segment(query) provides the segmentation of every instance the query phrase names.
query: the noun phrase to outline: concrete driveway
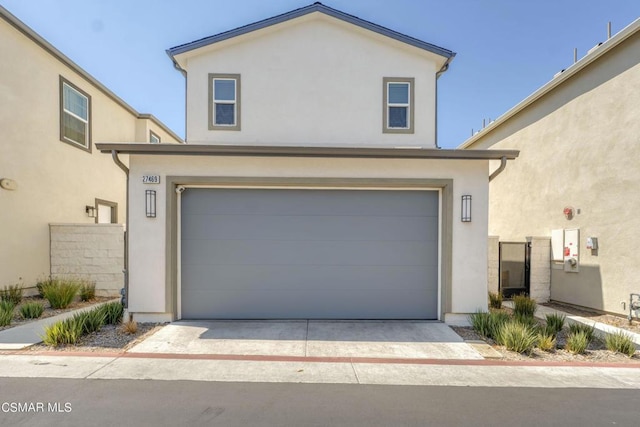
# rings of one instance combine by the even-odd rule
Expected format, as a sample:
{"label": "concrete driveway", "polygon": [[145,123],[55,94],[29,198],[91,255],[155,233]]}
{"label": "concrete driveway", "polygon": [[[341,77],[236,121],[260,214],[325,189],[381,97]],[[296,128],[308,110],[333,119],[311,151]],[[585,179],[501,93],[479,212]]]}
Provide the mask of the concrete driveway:
{"label": "concrete driveway", "polygon": [[482,359],[481,354],[463,341],[456,333],[443,323],[420,321],[336,321],[295,320],[291,321],[179,321],[172,323],[129,350],[130,353],[213,354],[306,357],[408,358],[431,359]]}

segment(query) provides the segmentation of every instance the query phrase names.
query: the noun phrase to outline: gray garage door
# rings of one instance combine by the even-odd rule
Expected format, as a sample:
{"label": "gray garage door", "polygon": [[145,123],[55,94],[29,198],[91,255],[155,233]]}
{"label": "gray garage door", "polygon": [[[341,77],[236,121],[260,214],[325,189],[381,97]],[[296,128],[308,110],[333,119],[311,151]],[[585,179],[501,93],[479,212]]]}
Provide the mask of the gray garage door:
{"label": "gray garage door", "polygon": [[438,193],[434,191],[314,190],[248,189],[203,189],[189,188],[182,195],[181,249],[182,253],[181,307],[183,319],[274,319],[297,318],[353,319],[437,319]]}

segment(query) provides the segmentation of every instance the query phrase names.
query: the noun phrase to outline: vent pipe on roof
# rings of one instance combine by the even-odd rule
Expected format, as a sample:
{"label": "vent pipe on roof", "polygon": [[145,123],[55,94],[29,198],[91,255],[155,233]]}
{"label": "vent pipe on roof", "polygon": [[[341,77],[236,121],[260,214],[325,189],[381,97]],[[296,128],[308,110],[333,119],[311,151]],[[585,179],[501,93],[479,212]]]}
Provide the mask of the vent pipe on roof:
{"label": "vent pipe on roof", "polygon": [[578,56],[578,49],[576,48],[574,48],[574,64],[576,63],[578,59],[577,60]]}
{"label": "vent pipe on roof", "polygon": [[607,27],[607,39],[610,39],[611,37],[611,21],[609,21]]}

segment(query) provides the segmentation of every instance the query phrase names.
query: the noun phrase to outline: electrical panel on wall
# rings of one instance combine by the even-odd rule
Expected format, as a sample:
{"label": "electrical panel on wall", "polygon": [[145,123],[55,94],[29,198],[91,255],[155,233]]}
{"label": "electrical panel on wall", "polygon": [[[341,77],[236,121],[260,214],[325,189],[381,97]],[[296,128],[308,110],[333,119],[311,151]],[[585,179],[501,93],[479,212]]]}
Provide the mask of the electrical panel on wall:
{"label": "electrical panel on wall", "polygon": [[579,229],[566,229],[564,232],[564,247],[563,251],[564,271],[569,272],[579,272]]}

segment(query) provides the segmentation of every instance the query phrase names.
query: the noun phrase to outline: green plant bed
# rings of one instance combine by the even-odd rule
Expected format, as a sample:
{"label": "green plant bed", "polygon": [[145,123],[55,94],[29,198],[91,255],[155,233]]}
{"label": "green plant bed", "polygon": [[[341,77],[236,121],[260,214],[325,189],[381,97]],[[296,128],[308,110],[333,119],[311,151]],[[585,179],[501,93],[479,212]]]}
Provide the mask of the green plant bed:
{"label": "green plant bed", "polygon": [[57,309],[63,309],[68,307],[73,301],[77,295],[83,283],[82,281],[74,280],[52,279],[42,285],[42,291],[44,298],[48,300],[52,308]]}
{"label": "green plant bed", "polygon": [[608,335],[605,339],[606,348],[611,351],[623,354],[631,357],[635,354],[636,350],[636,346],[632,339],[627,333],[623,332],[619,332],[617,333]]}
{"label": "green plant bed", "polygon": [[4,301],[11,302],[14,306],[18,305],[22,301],[23,295],[23,288],[19,285],[15,285],[13,286],[5,286],[4,289],[0,290],[0,301]]}
{"label": "green plant bed", "polygon": [[0,327],[5,326],[10,326],[13,318],[13,308],[10,309],[12,310],[7,310],[0,307]]}
{"label": "green plant bed", "polygon": [[42,315],[44,311],[44,307],[41,303],[35,302],[30,302],[24,304],[20,306],[20,312],[21,316],[25,319],[37,319]]}

